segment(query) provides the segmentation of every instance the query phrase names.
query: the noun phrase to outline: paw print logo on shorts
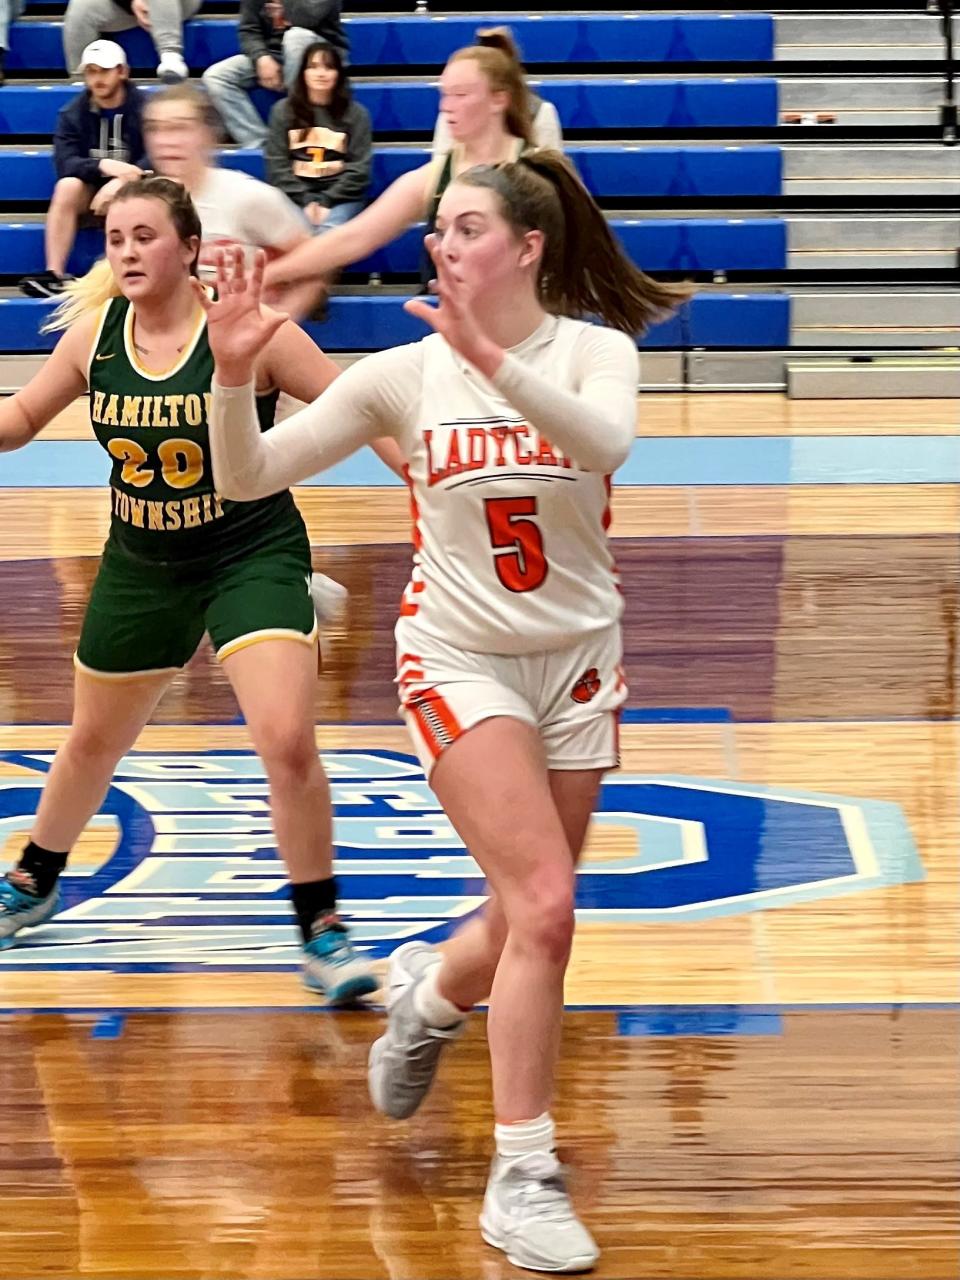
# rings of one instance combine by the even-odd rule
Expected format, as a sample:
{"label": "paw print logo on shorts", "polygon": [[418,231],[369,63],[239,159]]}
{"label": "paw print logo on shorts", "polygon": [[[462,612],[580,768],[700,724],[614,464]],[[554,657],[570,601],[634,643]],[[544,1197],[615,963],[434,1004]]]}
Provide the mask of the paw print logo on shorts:
{"label": "paw print logo on shorts", "polygon": [[600,690],[601,682],[597,669],[595,667],[587,670],[575,683],[571,691],[571,697],[575,702],[583,704],[590,702]]}

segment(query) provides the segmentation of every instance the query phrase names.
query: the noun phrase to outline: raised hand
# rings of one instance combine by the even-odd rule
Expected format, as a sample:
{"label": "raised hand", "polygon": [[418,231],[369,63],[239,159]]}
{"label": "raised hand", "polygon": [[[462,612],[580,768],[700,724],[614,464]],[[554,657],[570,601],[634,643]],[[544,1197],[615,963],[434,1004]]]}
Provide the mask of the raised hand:
{"label": "raised hand", "polygon": [[289,317],[263,305],[261,301],[265,254],[258,250],[251,271],[247,271],[243,249],[239,247],[215,251],[217,301],[212,300],[203,285],[196,278],[192,282],[195,292],[206,313],[208,341],[215,360],[217,381],[223,386],[242,385],[252,378],[256,359]]}
{"label": "raised hand", "polygon": [[403,305],[406,311],[424,321],[445,339],[450,346],[485,375],[492,376],[503,360],[504,352],[484,331],[475,314],[473,307],[473,290],[462,281],[456,279],[440,248],[438,236],[428,235],[425,243],[437,271],[437,277],[431,288],[437,299],[436,305],[421,298],[410,299]]}

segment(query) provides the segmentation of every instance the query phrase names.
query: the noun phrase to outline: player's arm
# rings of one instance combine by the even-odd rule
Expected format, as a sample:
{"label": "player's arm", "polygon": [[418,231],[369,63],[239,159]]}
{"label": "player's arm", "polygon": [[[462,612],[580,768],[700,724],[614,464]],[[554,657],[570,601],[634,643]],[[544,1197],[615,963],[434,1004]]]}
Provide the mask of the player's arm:
{"label": "player's arm", "polygon": [[87,390],[87,363],[97,319],[93,316],[78,323],[65,333],[38,373],[20,390],[0,403],[0,452],[12,451],[27,444],[64,409]]}
{"label": "player's arm", "polygon": [[637,385],[639,380],[639,361],[634,340],[623,333],[594,326],[584,331],[573,354],[572,371],[575,390],[567,390],[507,353],[496,371],[489,375],[494,386],[529,423],[584,470],[611,474],[627,459],[635,438]]}
{"label": "player's arm", "polygon": [[401,176],[375,201],[353,219],[303,243],[285,256],[267,267],[264,281],[268,288],[296,281],[326,276],[346,265],[360,260],[392,240],[423,216],[426,200],[427,179],[430,166],[424,166]]}
{"label": "player's arm", "polygon": [[[257,385],[277,388],[296,399],[308,403],[318,398],[344,370],[318,347],[303,329],[292,323],[283,326],[274,337],[257,363]],[[404,458],[397,441],[386,437],[371,442],[371,446],[379,458],[396,474],[402,478],[404,473]]]}
{"label": "player's arm", "polygon": [[308,403],[319,397],[341,372],[341,368],[321,350],[308,334],[297,324],[290,322],[281,327],[257,360],[257,385],[276,388],[297,400]]}

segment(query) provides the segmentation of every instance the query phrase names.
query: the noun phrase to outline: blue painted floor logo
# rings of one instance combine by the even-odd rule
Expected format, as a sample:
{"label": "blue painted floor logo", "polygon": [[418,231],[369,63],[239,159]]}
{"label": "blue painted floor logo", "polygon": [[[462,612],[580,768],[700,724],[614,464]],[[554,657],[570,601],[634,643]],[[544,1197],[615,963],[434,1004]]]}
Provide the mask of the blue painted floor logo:
{"label": "blue painted floor logo", "polygon": [[[299,960],[284,873],[272,839],[264,768],[251,752],[133,753],[122,761],[105,804],[77,847],[64,881],[64,909],[50,924],[24,935],[22,944],[0,955],[2,969],[106,968],[115,971],[276,969],[295,966]],[[578,885],[578,919],[587,924],[670,923],[776,907],[924,878],[904,816],[896,804],[702,779],[612,774],[604,785]],[[341,898],[358,943],[381,955],[412,936],[439,941],[483,901],[484,880],[433,796],[415,759],[397,752],[348,750],[323,754],[333,791]],[[5,753],[0,761],[0,852],[11,862],[29,830],[52,753]]]}

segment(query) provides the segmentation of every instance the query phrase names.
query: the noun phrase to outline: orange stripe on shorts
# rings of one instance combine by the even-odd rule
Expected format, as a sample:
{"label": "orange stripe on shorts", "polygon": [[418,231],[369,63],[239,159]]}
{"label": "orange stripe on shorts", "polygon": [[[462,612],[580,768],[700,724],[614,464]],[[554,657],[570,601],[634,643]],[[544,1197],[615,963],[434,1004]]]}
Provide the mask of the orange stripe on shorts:
{"label": "orange stripe on shorts", "polygon": [[462,729],[455,715],[440,693],[436,689],[432,688],[413,695],[404,705],[414,714],[421,733],[435,759],[460,736]]}

